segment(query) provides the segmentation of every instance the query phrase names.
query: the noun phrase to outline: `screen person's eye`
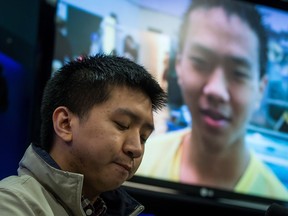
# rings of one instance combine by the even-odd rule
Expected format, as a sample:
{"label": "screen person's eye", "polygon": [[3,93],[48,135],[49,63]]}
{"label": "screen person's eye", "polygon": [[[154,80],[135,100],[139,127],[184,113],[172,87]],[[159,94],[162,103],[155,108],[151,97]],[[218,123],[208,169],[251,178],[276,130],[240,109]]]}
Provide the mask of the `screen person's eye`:
{"label": "screen person's eye", "polygon": [[250,74],[245,71],[241,70],[237,70],[237,69],[233,71],[233,76],[237,79],[248,79],[252,76]]}
{"label": "screen person's eye", "polygon": [[192,65],[194,69],[198,71],[199,72],[208,72],[210,71],[212,67],[212,63],[206,58],[194,56],[191,56],[190,59]]}
{"label": "screen person's eye", "polygon": [[244,66],[231,66],[233,67],[228,67],[227,70],[230,75],[230,76],[233,80],[240,81],[248,81],[252,79],[253,78],[252,76],[253,72],[248,68]]}

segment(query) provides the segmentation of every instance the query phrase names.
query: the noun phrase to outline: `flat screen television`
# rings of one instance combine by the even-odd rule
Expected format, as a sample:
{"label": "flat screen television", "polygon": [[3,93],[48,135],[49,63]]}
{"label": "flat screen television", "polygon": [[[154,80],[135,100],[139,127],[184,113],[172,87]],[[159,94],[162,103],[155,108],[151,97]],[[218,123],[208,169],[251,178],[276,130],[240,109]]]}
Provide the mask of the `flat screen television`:
{"label": "flat screen television", "polygon": [[[177,82],[174,65],[178,33],[183,15],[189,4],[190,0],[143,0],[58,0],[56,7],[55,28],[56,28],[54,52],[52,66],[52,73],[68,61],[82,55],[93,54],[99,52],[112,53],[130,58],[136,62],[145,66],[159,81],[168,92],[168,104],[170,109],[155,115],[155,130],[151,136],[181,129],[190,126],[192,120],[183,102]],[[262,14],[268,36],[268,59],[267,70],[268,84],[263,98],[257,112],[261,113],[261,119],[254,115],[247,129],[247,141],[249,145],[264,162],[269,166],[288,190],[288,23],[288,3],[284,1],[262,1],[242,0],[242,4],[255,4],[258,10]],[[254,209],[265,210],[269,204],[276,202],[287,205],[288,199],[276,200],[269,197],[260,197],[248,194],[242,194],[230,191],[196,185],[184,184],[167,180],[153,178],[146,176],[137,175],[124,184],[128,187],[178,196],[192,197],[220,203]],[[164,70],[169,69],[164,81]],[[267,125],[267,120],[273,124]]]}

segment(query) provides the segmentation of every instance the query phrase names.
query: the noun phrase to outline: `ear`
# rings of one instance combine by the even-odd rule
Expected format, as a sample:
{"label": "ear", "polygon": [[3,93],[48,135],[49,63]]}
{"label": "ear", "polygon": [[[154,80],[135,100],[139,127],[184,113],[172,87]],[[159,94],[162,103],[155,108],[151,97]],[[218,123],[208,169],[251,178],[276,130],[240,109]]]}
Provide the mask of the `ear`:
{"label": "ear", "polygon": [[260,87],[259,85],[260,89],[259,88],[261,95],[263,95],[267,86],[268,80],[267,75],[265,75],[261,78],[260,83]]}
{"label": "ear", "polygon": [[72,139],[71,120],[72,116],[71,113],[67,107],[62,106],[55,108],[53,115],[53,122],[54,130],[57,136],[65,142],[70,142]]}
{"label": "ear", "polygon": [[258,95],[256,99],[255,111],[256,110],[258,110],[260,108],[262,99],[263,99],[265,92],[265,90],[267,86],[268,82],[267,75],[264,75],[261,79],[259,84]]}
{"label": "ear", "polygon": [[265,90],[267,86],[268,80],[266,75],[264,75],[261,79],[259,85],[259,92],[258,101],[260,102],[263,98],[265,91]]}

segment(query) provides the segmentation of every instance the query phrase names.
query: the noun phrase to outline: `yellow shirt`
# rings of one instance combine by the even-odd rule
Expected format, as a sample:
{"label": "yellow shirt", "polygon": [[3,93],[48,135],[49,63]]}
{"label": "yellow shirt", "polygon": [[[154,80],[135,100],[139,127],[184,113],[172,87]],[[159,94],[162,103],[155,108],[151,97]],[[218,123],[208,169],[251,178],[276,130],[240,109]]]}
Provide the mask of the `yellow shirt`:
{"label": "yellow shirt", "polygon": [[[191,129],[185,129],[179,131],[171,132],[163,135],[159,135],[149,138],[145,146],[145,153],[141,164],[136,174],[137,175],[172,181],[179,182],[180,180],[180,169],[181,145],[184,135]],[[251,151],[251,159],[245,172],[233,190],[239,193],[261,196],[268,198],[283,200],[288,200],[288,191],[287,189],[276,176],[271,169],[267,166]]]}

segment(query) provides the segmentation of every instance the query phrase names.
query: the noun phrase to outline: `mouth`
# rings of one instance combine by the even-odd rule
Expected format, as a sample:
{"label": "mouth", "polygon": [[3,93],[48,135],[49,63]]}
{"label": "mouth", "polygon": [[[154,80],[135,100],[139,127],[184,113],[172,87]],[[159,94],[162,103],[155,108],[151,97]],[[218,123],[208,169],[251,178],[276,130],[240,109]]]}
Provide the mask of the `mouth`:
{"label": "mouth", "polygon": [[201,110],[201,114],[203,115],[204,122],[207,123],[205,124],[212,128],[222,128],[228,125],[230,121],[230,118],[229,118],[223,114],[217,111],[216,111],[209,109],[204,109],[206,110]]}
{"label": "mouth", "polygon": [[229,118],[219,112],[211,110],[209,110],[205,109],[207,110],[202,110],[201,112],[202,114],[211,118],[215,120],[216,121],[226,120],[227,122],[229,119]]}
{"label": "mouth", "polygon": [[120,166],[126,170],[130,173],[131,173],[132,167],[132,166],[120,163],[115,163]]}

